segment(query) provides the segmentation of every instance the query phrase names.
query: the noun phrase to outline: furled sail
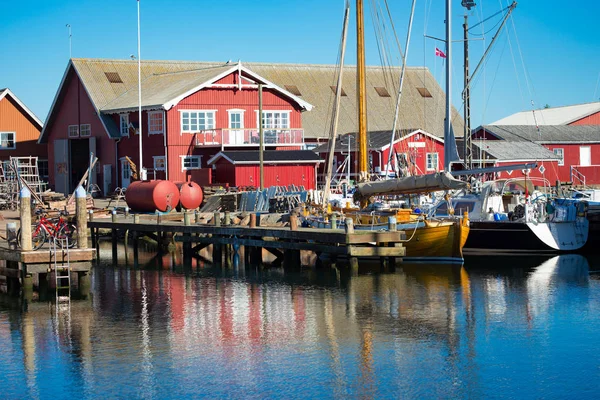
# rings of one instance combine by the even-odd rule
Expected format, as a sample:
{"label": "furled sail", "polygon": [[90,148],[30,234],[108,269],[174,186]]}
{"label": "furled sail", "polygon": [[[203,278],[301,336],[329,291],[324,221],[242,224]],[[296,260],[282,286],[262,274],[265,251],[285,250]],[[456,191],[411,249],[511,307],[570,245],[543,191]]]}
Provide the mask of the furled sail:
{"label": "furled sail", "polygon": [[467,183],[454,178],[446,171],[436,173],[423,175],[410,176],[402,178],[371,182],[362,183],[356,186],[356,194],[364,198],[377,195],[389,195],[402,194],[423,193],[444,190],[452,190],[465,189],[469,186]]}

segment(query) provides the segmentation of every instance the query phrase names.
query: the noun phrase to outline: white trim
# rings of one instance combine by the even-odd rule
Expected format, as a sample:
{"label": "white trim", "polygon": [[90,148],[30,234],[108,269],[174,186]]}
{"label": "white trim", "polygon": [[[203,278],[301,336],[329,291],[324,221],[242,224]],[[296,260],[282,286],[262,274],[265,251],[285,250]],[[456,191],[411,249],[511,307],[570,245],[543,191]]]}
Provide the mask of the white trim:
{"label": "white trim", "polygon": [[[227,110],[228,116],[228,129],[233,130],[241,130],[245,129],[245,110],[241,109],[229,109]],[[233,114],[239,114],[240,116],[240,127],[238,128],[233,128],[231,125],[231,115]]]}
{"label": "white trim", "polygon": [[[119,123],[118,125],[119,129],[119,133],[121,137],[129,137],[129,131],[130,127],[129,114],[127,113],[121,113],[123,114],[119,114]],[[123,132],[123,119],[126,118],[126,130],[125,128],[126,133]]]}
{"label": "white trim", "polygon": [[[253,164],[258,164],[260,161],[235,161],[225,155],[223,152],[219,152],[214,156],[207,161],[207,165],[211,165],[215,163],[219,158],[223,158],[228,161],[232,164],[236,165]],[[269,165],[290,164],[314,164],[323,163],[323,160],[283,160],[279,161],[265,161],[265,164]]]}
{"label": "white trim", "polygon": [[[16,143],[17,145],[16,136],[16,132],[14,131],[0,131],[0,135],[3,134],[12,134],[13,136],[13,146],[11,147],[1,147],[0,145],[0,150],[12,150],[16,149]],[[1,144],[1,140],[0,142]]]}
{"label": "white trim", "polygon": [[[80,124],[79,129],[79,137],[91,137],[92,135],[91,128],[91,124]],[[89,134],[85,135],[81,132],[83,132],[83,129],[82,128],[86,126],[89,127],[89,131],[88,129]]]}
{"label": "white trim", "polygon": [[[153,156],[153,166],[154,170],[159,171],[165,171],[166,169],[166,160],[165,155],[160,155],[162,156]],[[163,165],[165,165],[161,168],[158,168],[156,165],[156,160],[158,159],[163,159]]]}
{"label": "white trim", "polygon": [[560,150],[560,159],[556,160],[558,161],[558,166],[564,166],[564,148],[556,147],[557,148],[553,148],[552,151],[556,156],[559,156],[556,151],[556,150]]}
{"label": "white trim", "polygon": [[[401,141],[405,140],[419,133],[424,135],[443,144],[444,142],[443,138],[436,136],[421,129],[416,129],[418,130],[413,131],[407,135],[401,137],[397,139],[393,142],[393,145],[395,145]],[[386,144],[386,145],[378,149],[371,149],[374,150],[383,151],[388,149],[390,146],[390,144]],[[391,136],[391,131],[390,134]]]}
{"label": "white trim", "polygon": [[[164,134],[165,132],[165,126],[164,119],[165,121],[164,115],[164,111],[158,110],[160,111],[148,111],[147,114],[148,131],[148,135],[157,135]],[[162,123],[162,129],[159,133],[159,131],[154,131],[154,132],[150,129],[151,127],[151,116],[154,115],[161,115]]]}
{"label": "white trim", "polygon": [[[438,171],[439,169],[439,154],[436,152],[427,152],[426,155],[425,163],[426,163],[425,167],[426,171]],[[429,165],[429,160],[428,160],[430,155],[435,155],[436,166],[433,168],[429,168],[428,163]]]}
{"label": "white trim", "polygon": [[241,65],[240,61],[238,64],[205,82],[183,93],[171,100],[163,104],[163,107],[166,111],[170,109],[182,100],[192,94],[210,85],[228,75],[237,71],[241,79],[242,77],[241,72],[243,72],[257,80],[266,83],[265,87],[275,89],[293,100],[302,108],[308,111],[312,110],[313,106],[289,92],[269,81],[245,67]]}
{"label": "white trim", "polygon": [[[67,137],[70,138],[78,138],[80,137],[79,132],[79,125],[68,125]],[[77,129],[77,134],[75,135],[71,135],[71,128],[73,128],[73,127]]]}
{"label": "white trim", "polygon": [[[217,129],[216,126],[216,118],[217,110],[192,109],[179,109],[180,115],[180,135],[184,133],[191,134],[204,131],[209,131]],[[182,122],[184,112],[191,113],[206,113],[204,114],[212,113],[213,127],[206,127],[201,129],[199,125],[199,120],[198,123],[198,129],[194,130],[191,129],[191,123],[189,123],[190,129],[186,130],[183,129],[183,120]]]}
{"label": "white trim", "polygon": [[11,97],[34,121],[39,124],[40,129],[41,129],[43,128],[43,124],[39,118],[27,107],[26,108],[25,104],[20,101],[9,88],[5,88],[3,92],[1,93],[0,94],[0,102],[8,93]]}
{"label": "white trim", "polygon": [[[286,127],[272,127],[274,128],[263,127],[263,129],[300,129],[302,128],[291,128],[291,115],[292,111],[290,110],[268,110],[262,109],[263,114],[263,118],[265,113],[278,113],[282,114],[285,113],[288,115],[287,118],[288,126]],[[256,129],[260,129],[260,125],[259,125],[262,121],[263,120],[259,121],[259,110],[257,109],[253,111],[255,111],[256,121]]]}
{"label": "white trim", "polygon": [[[200,155],[180,155],[181,161],[181,165],[182,171],[192,170],[201,169],[201,164],[202,156]],[[184,161],[187,157],[188,158],[198,159],[198,167],[184,167]]]}

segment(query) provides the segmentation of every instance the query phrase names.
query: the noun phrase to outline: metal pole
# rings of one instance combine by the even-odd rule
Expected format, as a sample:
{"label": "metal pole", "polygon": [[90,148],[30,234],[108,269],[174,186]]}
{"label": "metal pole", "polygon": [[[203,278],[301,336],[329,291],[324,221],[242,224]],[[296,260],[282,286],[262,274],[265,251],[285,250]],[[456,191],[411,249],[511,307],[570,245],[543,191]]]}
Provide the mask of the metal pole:
{"label": "metal pole", "polygon": [[329,198],[331,189],[330,187],[332,178],[334,155],[339,118],[339,111],[343,78],[343,73],[347,34],[348,20],[350,9],[349,5],[347,2],[344,18],[340,60],[340,69],[337,81],[336,93],[334,111],[333,124],[329,144],[329,152],[327,162],[327,167],[323,201],[323,206],[327,205]]}
{"label": "metal pole", "polygon": [[142,105],[141,82],[141,65],[140,24],[140,0],[137,0],[137,6],[138,36],[138,105],[139,103],[138,109],[139,117],[138,115],[139,123],[139,172],[140,180],[146,180],[146,175],[145,170],[143,166],[143,151],[142,138],[143,134],[142,125]]}
{"label": "metal pole", "polygon": [[469,56],[468,33],[468,15],[465,13],[464,20],[464,80],[465,90],[463,95],[464,97],[464,133],[463,146],[464,144],[463,152],[464,156],[463,157],[466,169],[472,169],[472,150],[471,141],[470,108],[470,90],[468,86],[469,80]]}
{"label": "metal pole", "polygon": [[70,24],[66,24],[67,29],[68,27],[69,39],[69,57],[71,60],[72,56],[72,39],[71,26]]}
{"label": "metal pole", "polygon": [[358,141],[358,152],[359,182],[363,182],[368,180],[368,172],[367,159],[368,155],[367,136],[367,118],[366,109],[367,105],[366,96],[366,67],[365,62],[364,33],[363,0],[357,0],[357,9],[356,13],[357,21],[357,78],[358,110],[359,130]]}
{"label": "metal pole", "polygon": [[260,190],[264,190],[264,156],[263,151],[264,143],[263,120],[263,100],[262,96],[263,92],[263,87],[262,83],[259,83],[258,86],[259,113],[258,124],[259,122],[259,166],[260,164],[259,170]]}
{"label": "metal pole", "polygon": [[450,154],[448,147],[449,138],[452,124],[451,115],[451,61],[452,59],[451,54],[452,50],[451,45],[451,0],[446,0],[446,67],[446,111],[444,135],[445,150],[444,155],[444,171],[450,171],[450,160],[448,155]]}

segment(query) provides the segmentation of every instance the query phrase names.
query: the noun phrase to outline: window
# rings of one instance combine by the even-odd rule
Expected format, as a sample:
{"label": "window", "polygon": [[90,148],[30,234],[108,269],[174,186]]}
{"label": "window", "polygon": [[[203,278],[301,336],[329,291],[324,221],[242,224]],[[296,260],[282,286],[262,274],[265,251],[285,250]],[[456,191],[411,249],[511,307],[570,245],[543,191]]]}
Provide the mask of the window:
{"label": "window", "polygon": [[294,85],[285,85],[285,89],[292,94],[296,96],[302,96],[301,92],[300,92],[298,87]]}
{"label": "window", "polygon": [[110,83],[123,83],[118,73],[119,72],[105,72],[105,75],[107,79]]}
{"label": "window", "polygon": [[120,130],[121,136],[129,137],[129,121],[128,114],[121,114],[120,117]]}
{"label": "window", "polygon": [[388,91],[385,87],[374,87],[374,88],[380,97],[391,97]]}
{"label": "window", "polygon": [[16,148],[15,139],[15,132],[0,132],[0,149],[5,150],[10,149],[14,149]]}
{"label": "window", "polygon": [[[334,94],[336,94],[337,90],[337,86],[330,86],[330,87]],[[343,96],[347,96],[347,95],[344,89],[342,87],[341,92],[341,94],[339,95]]]}
{"label": "window", "polygon": [[161,111],[154,111],[156,112],[151,112],[148,114],[149,124],[149,135],[154,134],[162,134],[164,133],[163,122],[163,112]]}
{"label": "window", "polygon": [[210,130],[215,128],[215,111],[185,111],[181,113],[181,132],[194,133],[200,131],[206,130]]}
{"label": "window", "polygon": [[153,157],[154,161],[154,170],[159,171],[164,171],[165,169],[165,157],[163,156],[155,156]]}
{"label": "window", "polygon": [[201,156],[182,156],[182,170],[186,170],[199,169],[201,168]]}
{"label": "window", "polygon": [[426,156],[426,169],[429,171],[438,170],[438,153],[427,153]]}
{"label": "window", "polygon": [[556,148],[552,150],[555,155],[560,157],[558,164],[559,166],[563,166],[564,164],[564,149],[562,148]]}
{"label": "window", "polygon": [[284,129],[289,128],[289,111],[263,111],[263,116],[262,123],[264,129]]}
{"label": "window", "polygon": [[48,180],[49,168],[48,160],[46,160],[38,159],[38,171],[39,175],[42,180]]}
{"label": "window", "polygon": [[69,125],[68,130],[68,137],[71,138],[75,138],[79,137],[79,126],[77,125]]}
{"label": "window", "polygon": [[91,125],[89,124],[84,124],[80,125],[80,136],[83,137],[90,137],[91,135]]}
{"label": "window", "polygon": [[229,128],[232,129],[243,129],[243,111],[233,110],[229,110]]}
{"label": "window", "polygon": [[425,98],[431,98],[432,96],[429,90],[428,89],[423,87],[424,88],[419,87],[417,89],[420,95]]}
{"label": "window", "polygon": [[127,161],[123,161],[122,164],[122,178],[123,180],[127,180],[130,179],[130,174],[131,172],[130,165]]}

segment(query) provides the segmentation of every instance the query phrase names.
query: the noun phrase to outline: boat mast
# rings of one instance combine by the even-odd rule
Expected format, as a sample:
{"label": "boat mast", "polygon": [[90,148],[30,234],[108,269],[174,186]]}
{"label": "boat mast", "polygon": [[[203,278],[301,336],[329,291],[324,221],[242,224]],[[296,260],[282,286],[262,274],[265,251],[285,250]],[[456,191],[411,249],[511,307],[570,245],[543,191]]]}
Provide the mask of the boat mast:
{"label": "boat mast", "polygon": [[357,34],[357,83],[358,105],[358,162],[359,172],[358,181],[363,182],[368,180],[368,168],[367,159],[368,155],[367,136],[367,118],[366,109],[367,105],[366,98],[366,81],[365,77],[366,73],[365,57],[364,34],[363,0],[356,0]]}
{"label": "boat mast", "polygon": [[444,134],[444,170],[448,172],[450,171],[450,140],[450,133],[452,128],[451,111],[451,62],[452,58],[451,55],[452,51],[451,40],[451,0],[446,0],[446,76],[446,112]]}
{"label": "boat mast", "polygon": [[329,198],[331,189],[330,187],[332,178],[334,154],[336,143],[339,117],[339,113],[343,76],[344,63],[346,46],[347,31],[350,8],[349,3],[347,1],[344,16],[340,61],[340,68],[337,83],[333,118],[332,125],[332,129],[330,134],[329,147],[325,185],[325,189],[323,199],[323,206],[327,205]]}
{"label": "boat mast", "polygon": [[[465,89],[463,93],[464,109],[464,121],[463,152],[464,156],[463,156],[465,168],[469,170],[473,168],[472,163],[472,152],[471,129],[471,121],[469,77],[469,55],[468,32],[468,13],[465,13],[463,26],[464,30],[464,83]],[[462,0],[461,5],[469,11],[477,4],[472,0]]]}

